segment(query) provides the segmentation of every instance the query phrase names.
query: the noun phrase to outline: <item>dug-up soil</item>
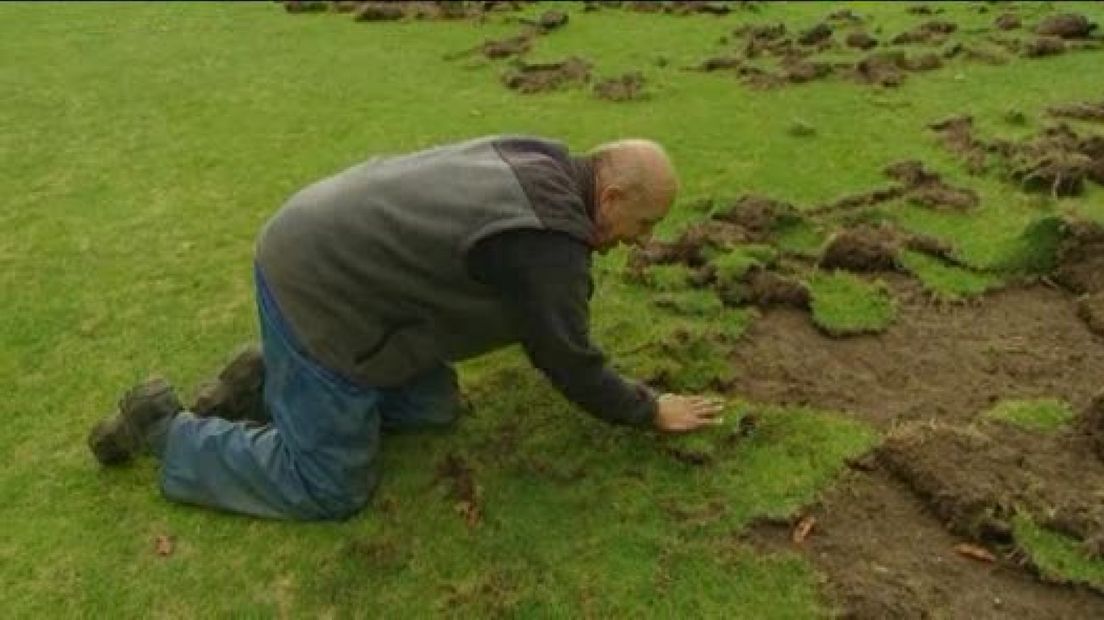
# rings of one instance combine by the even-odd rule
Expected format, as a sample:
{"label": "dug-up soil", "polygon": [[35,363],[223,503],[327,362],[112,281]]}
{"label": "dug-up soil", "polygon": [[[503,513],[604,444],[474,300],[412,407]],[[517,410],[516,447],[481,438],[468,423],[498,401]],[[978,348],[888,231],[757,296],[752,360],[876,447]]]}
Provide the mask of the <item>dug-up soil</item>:
{"label": "dug-up soil", "polygon": [[992,562],[979,561],[955,550],[958,545],[971,543],[947,530],[914,491],[883,470],[850,471],[807,512],[816,520],[809,536],[800,545],[792,543],[790,523],[759,523],[744,535],[750,544],[768,551],[798,551],[829,577],[825,587],[839,617],[869,620],[947,618],[1002,619],[1084,619],[1104,616],[1104,597],[1082,588],[1043,583],[1016,559],[996,553]]}
{"label": "dug-up soil", "polygon": [[[1104,232],[1098,225],[1073,223],[1061,245],[1054,277],[1064,288],[1042,284],[1015,287],[988,294],[979,304],[933,308],[915,280],[883,273],[897,299],[898,317],[886,332],[841,340],[824,337],[799,310],[783,307],[766,309],[731,352],[732,373],[727,389],[753,401],[808,406],[849,412],[887,432],[887,439],[873,453],[854,462],[851,470],[812,507],[793,517],[806,527],[799,538],[793,523],[759,523],[743,535],[753,545],[800,552],[827,575],[826,589],[843,618],[1103,618],[1104,594],[1084,586],[1056,583],[1040,576],[1029,555],[1014,541],[1012,519],[1021,514],[1078,542],[1085,557],[1104,558],[1104,340],[1084,315],[1100,305]],[[1050,436],[1001,423],[979,421],[979,414],[1004,399],[1061,398],[1080,414],[1069,429]],[[869,227],[859,234],[868,243],[888,245],[901,242],[891,232]],[[871,260],[888,261],[888,251]]]}

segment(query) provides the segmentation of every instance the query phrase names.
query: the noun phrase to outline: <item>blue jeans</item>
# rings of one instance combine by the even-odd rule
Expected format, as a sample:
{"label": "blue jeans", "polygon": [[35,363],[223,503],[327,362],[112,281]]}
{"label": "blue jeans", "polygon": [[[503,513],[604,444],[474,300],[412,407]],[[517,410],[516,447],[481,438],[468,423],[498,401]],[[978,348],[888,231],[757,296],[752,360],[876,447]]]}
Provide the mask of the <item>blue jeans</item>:
{"label": "blue jeans", "polygon": [[215,418],[198,418],[187,411],[176,415],[170,426],[162,458],[161,488],[165,496],[171,500],[268,518],[311,520],[347,518],[361,509],[369,500],[380,478],[377,460],[381,432],[451,426],[460,410],[455,372],[445,364],[397,388],[376,388],[360,385],[318,364],[305,353],[281,314],[260,273],[256,269],[257,301],[265,366],[264,401],[272,422],[264,426]]}

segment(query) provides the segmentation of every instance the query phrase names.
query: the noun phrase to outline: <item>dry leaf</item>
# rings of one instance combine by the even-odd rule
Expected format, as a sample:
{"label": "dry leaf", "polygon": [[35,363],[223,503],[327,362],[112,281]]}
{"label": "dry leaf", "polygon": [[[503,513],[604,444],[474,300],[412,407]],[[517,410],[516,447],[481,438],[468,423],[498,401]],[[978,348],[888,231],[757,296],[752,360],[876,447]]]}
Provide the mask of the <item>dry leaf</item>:
{"label": "dry leaf", "polygon": [[989,562],[993,562],[997,559],[992,553],[985,548],[967,543],[960,543],[955,546],[955,551],[962,555],[978,561]]}
{"label": "dry leaf", "polygon": [[812,515],[807,515],[800,520],[793,530],[791,538],[792,542],[796,544],[802,544],[811,532],[816,522],[816,518]]}
{"label": "dry leaf", "polygon": [[174,547],[173,539],[167,535],[157,535],[155,543],[155,551],[158,556],[168,556],[173,553]]}

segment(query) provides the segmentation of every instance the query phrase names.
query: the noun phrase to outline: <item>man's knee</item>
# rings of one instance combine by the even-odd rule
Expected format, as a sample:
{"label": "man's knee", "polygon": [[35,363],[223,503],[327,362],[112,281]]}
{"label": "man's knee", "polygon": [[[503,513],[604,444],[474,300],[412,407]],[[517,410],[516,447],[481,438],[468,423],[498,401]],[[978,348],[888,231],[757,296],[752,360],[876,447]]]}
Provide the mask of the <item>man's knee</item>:
{"label": "man's knee", "polygon": [[328,478],[325,482],[307,483],[306,494],[310,499],[299,507],[301,512],[300,518],[304,520],[331,520],[338,521],[350,518],[361,512],[369,502],[374,493],[378,483],[378,474],[374,469],[369,472]]}

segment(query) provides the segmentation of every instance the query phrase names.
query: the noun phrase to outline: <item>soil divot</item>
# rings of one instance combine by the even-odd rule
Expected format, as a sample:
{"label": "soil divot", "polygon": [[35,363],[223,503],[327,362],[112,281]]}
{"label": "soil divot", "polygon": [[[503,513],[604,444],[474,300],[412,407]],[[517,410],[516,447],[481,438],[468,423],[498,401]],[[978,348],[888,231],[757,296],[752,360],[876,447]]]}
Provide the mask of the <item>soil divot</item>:
{"label": "soil divot", "polygon": [[926,170],[921,162],[914,160],[893,163],[883,171],[886,175],[904,184],[907,189],[906,196],[909,201],[922,206],[939,209],[966,210],[978,206],[980,201],[976,192],[970,189],[957,188],[947,185],[938,174]]}
{"label": "soil divot", "polygon": [[1091,446],[1093,446],[1099,459],[1104,463],[1104,392],[1099,392],[1079,420],[1079,429],[1086,438]]}
{"label": "soil divot", "polygon": [[732,374],[731,391],[754,401],[849,411],[883,429],[899,421],[927,419],[970,421],[999,398],[1055,397],[1069,402],[1075,410],[1083,410],[1098,391],[1104,372],[1104,348],[1077,316],[1076,305],[1065,292],[1043,285],[1010,288],[988,293],[981,304],[933,308],[920,284],[905,276],[886,273],[879,276],[891,287],[897,308],[895,323],[883,333],[837,340],[824,336],[811,324],[806,313],[787,309],[766,310],[748,329],[739,345],[731,351]]}
{"label": "soil divot", "polygon": [[762,522],[752,526],[745,539],[766,551],[788,551],[800,553],[826,575],[826,592],[835,603],[838,617],[871,620],[890,618],[959,618],[998,619],[1089,618],[1104,615],[1104,598],[1083,589],[1042,583],[1011,561],[998,557],[994,564],[981,564],[954,551],[963,540],[946,531],[935,517],[926,512],[925,505],[890,475],[875,468],[873,472],[851,471],[822,495],[810,513],[816,520],[816,530],[800,546],[791,543],[791,524]]}
{"label": "soil divot", "polygon": [[819,262],[820,266],[825,269],[841,269],[858,272],[894,271],[898,269],[897,258],[903,244],[900,236],[891,226],[882,226],[860,225],[837,233],[831,238]]}
{"label": "soil divot", "polygon": [[638,71],[633,71],[616,78],[607,79],[599,82],[594,86],[594,93],[598,98],[620,102],[646,98],[643,89],[645,80],[642,73]]}
{"label": "soil divot", "polygon": [[1104,534],[1104,505],[1096,495],[1104,485],[1104,463],[1092,458],[1092,447],[1083,442],[1077,434],[1049,436],[998,423],[966,427],[958,427],[936,423],[916,423],[894,430],[876,452],[878,460],[897,478],[915,491],[954,533],[985,544],[1009,544],[1013,542],[1012,518],[1022,510],[1040,524],[1085,542]]}
{"label": "soil divot", "polygon": [[958,27],[952,22],[941,20],[933,20],[924,23],[912,30],[902,33],[891,39],[891,43],[897,45],[920,44],[942,44],[950,34],[954,33]]}
{"label": "soil divot", "polygon": [[1004,13],[996,18],[994,21],[994,26],[1000,30],[1005,31],[1013,30],[1021,28],[1022,24],[1020,19],[1017,15],[1010,13]]}
{"label": "soil divot", "polygon": [[503,75],[503,83],[509,88],[528,94],[555,90],[569,86],[578,85],[588,82],[590,78],[590,63],[578,57],[570,57],[562,61],[546,63],[529,64],[518,60],[514,68]]}
{"label": "soil divot", "polygon": [[1064,53],[1067,49],[1065,42],[1061,38],[1055,37],[1039,37],[1027,43],[1022,49],[1022,56],[1029,58],[1039,58],[1057,55]]}
{"label": "soil divot", "polygon": [[809,309],[811,302],[811,295],[806,285],[801,282],[784,276],[759,266],[753,266],[744,275],[741,280],[731,285],[720,285],[718,293],[724,303],[728,305],[752,305],[762,308],[777,306],[785,306],[801,309]]}
{"label": "soil divot", "polygon": [[878,45],[878,40],[865,32],[852,32],[846,37],[845,42],[846,46],[864,50],[868,50]]}
{"label": "soil divot", "polygon": [[1097,24],[1091,22],[1082,15],[1071,13],[1052,15],[1042,20],[1033,31],[1039,35],[1060,37],[1066,39],[1078,39],[1088,37],[1097,28]]}
{"label": "soil divot", "polygon": [[1058,251],[1058,265],[1054,274],[1054,280],[1075,294],[1093,294],[1104,293],[1104,226],[1095,222],[1083,220],[1069,222],[1065,225],[1064,236]]}

